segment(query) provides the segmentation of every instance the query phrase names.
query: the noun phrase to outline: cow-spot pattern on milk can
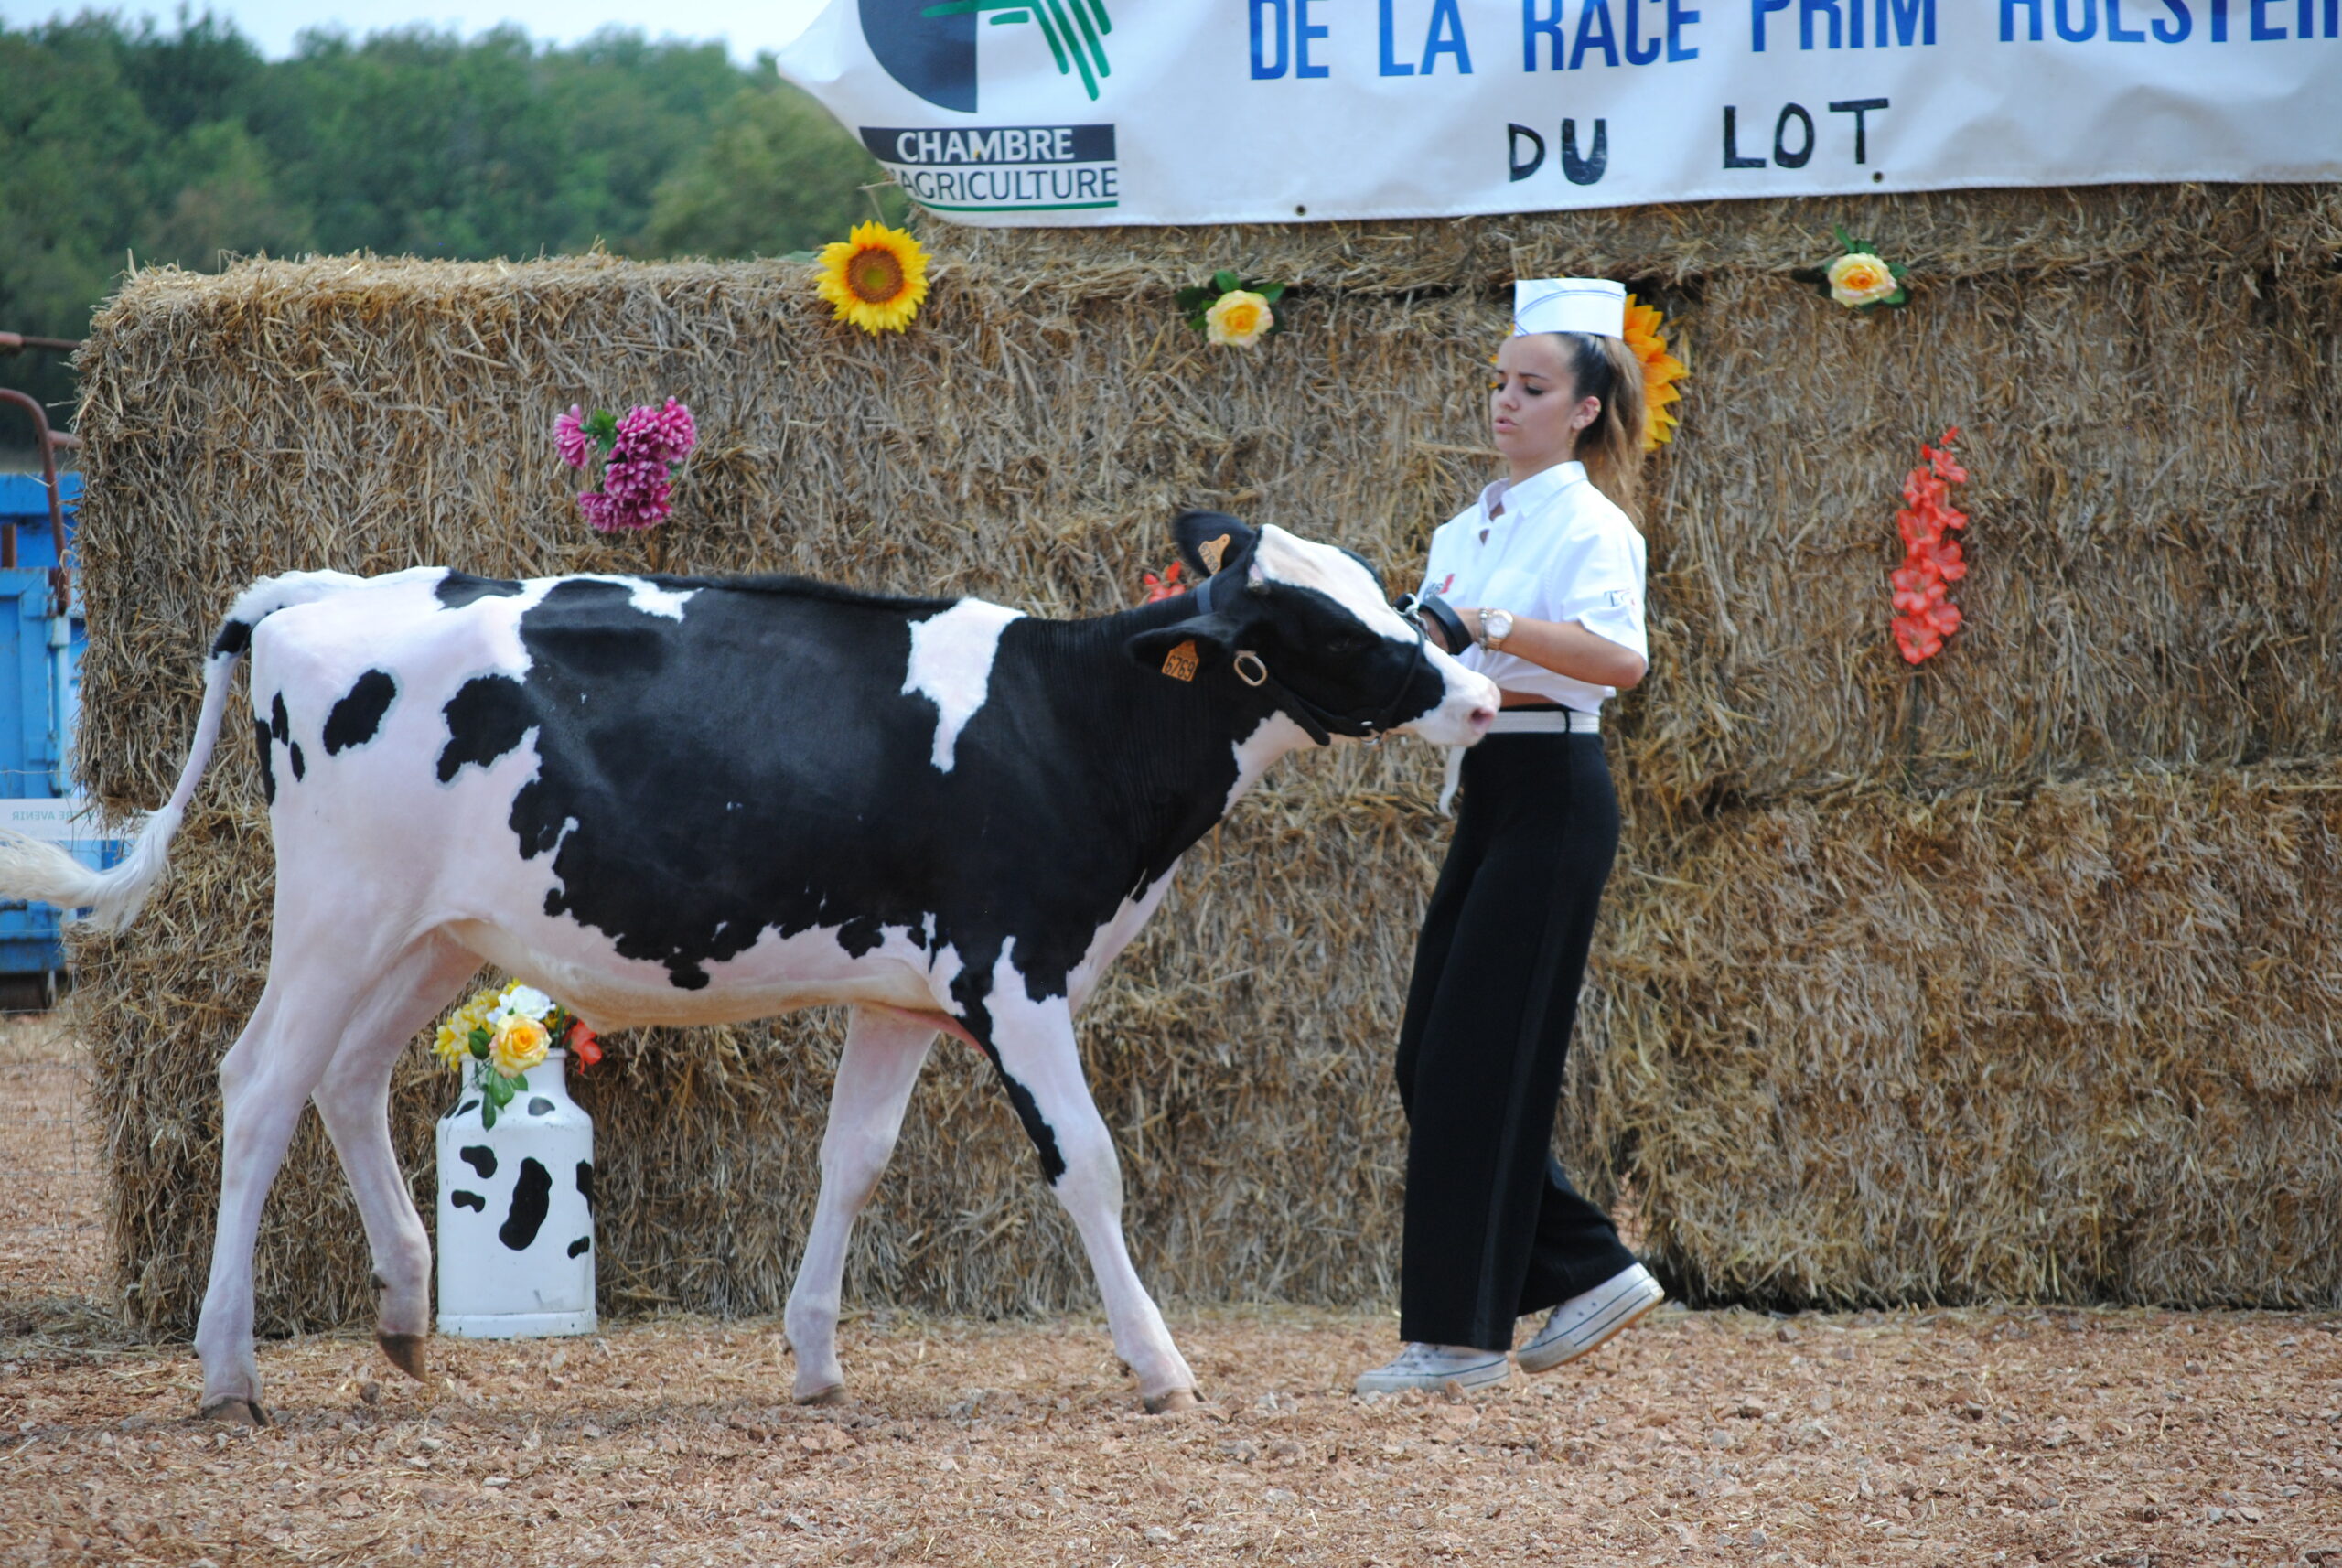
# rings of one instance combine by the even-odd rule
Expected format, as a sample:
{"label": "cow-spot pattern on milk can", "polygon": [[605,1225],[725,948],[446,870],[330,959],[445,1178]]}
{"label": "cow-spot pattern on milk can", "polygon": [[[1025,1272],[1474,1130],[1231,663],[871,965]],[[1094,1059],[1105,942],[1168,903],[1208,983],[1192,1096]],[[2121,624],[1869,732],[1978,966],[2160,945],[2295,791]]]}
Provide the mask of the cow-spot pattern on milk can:
{"label": "cow-spot pattern on milk can", "polygon": [[439,1327],[443,1333],[483,1338],[592,1332],[596,1326],[593,1230],[595,1195],[591,1119],[565,1093],[565,1053],[556,1051],[527,1073],[529,1085],[489,1129],[482,1124],[480,1093],[471,1083],[437,1129]]}

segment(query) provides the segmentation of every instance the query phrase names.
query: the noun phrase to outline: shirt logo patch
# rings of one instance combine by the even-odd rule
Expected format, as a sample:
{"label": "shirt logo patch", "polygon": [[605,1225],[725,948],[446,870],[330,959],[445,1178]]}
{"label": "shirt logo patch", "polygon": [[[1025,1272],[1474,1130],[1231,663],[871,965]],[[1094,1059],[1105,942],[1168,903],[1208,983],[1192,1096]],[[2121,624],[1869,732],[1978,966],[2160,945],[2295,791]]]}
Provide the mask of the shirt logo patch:
{"label": "shirt logo patch", "polygon": [[1435,592],[1444,596],[1451,590],[1455,578],[1455,574],[1451,573],[1444,578]]}

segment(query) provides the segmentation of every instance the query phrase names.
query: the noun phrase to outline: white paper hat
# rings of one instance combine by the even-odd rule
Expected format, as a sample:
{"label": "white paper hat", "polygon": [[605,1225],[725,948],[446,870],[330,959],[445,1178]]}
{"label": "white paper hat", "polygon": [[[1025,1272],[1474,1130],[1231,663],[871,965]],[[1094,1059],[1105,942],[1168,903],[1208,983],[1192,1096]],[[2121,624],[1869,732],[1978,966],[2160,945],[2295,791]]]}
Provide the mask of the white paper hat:
{"label": "white paper hat", "polygon": [[1559,278],[1515,281],[1513,335],[1549,332],[1579,332],[1614,338],[1625,337],[1626,286],[1620,283],[1591,278]]}

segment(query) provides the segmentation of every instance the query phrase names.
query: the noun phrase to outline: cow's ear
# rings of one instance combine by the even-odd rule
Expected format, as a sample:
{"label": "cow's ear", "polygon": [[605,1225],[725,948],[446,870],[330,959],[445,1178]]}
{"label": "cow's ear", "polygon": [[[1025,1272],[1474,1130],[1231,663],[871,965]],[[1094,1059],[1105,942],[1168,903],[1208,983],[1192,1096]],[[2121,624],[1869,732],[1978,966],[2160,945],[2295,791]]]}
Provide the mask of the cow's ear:
{"label": "cow's ear", "polygon": [[1222,613],[1193,617],[1166,627],[1136,634],[1125,642],[1125,650],[1134,662],[1176,680],[1193,681],[1197,675],[1220,667],[1232,659],[1238,629],[1235,621]]}
{"label": "cow's ear", "polygon": [[1248,566],[1259,538],[1258,532],[1235,518],[1220,512],[1190,510],[1183,513],[1175,521],[1174,531],[1182,558],[1198,578],[1207,578],[1231,566]]}

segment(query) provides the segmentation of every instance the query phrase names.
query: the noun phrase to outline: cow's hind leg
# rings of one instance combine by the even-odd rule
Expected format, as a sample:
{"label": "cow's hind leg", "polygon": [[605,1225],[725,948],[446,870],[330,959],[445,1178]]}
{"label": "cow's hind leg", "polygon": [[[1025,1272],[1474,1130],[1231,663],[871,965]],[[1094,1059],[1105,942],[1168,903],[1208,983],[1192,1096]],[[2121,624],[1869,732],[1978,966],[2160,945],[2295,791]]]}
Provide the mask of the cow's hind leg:
{"label": "cow's hind leg", "polygon": [[204,1371],[201,1412],[208,1417],[264,1425],[266,1418],[253,1345],[253,1250],[264,1202],[306,1101],[331,1060],[349,999],[331,971],[306,967],[288,975],[275,963],[253,1015],[218,1068],[223,1112],[220,1181],[209,1274],[194,1340]]}
{"label": "cow's hind leg", "polygon": [[408,950],[388,967],[350,1017],[327,1072],[312,1096],[354,1193],[368,1240],[379,1297],[376,1341],[392,1362],[418,1380],[425,1376],[424,1343],[430,1322],[431,1246],[391,1143],[387,1104],[392,1069],[413,1036],[443,1009],[480,965],[478,956],[436,935]]}
{"label": "cow's hind leg", "polygon": [[843,1376],[834,1340],[850,1231],[891,1155],[912,1089],[936,1035],[933,1026],[901,1014],[855,1007],[840,1061],[821,1157],[822,1182],[803,1260],[787,1305],[784,1326],[797,1363],[792,1394],[800,1402],[829,1402],[843,1396]]}
{"label": "cow's hind leg", "polygon": [[1044,1173],[1078,1230],[1092,1268],[1118,1354],[1132,1369],[1150,1413],[1187,1408],[1198,1402],[1194,1376],[1171,1338],[1157,1307],[1140,1280],[1129,1255],[1122,1225],[1123,1191],[1117,1153],[1081,1071],[1069,1008],[1062,999],[1035,1004],[1019,996],[1006,1005],[995,991],[993,1041],[1003,1081],[1039,1155]]}

